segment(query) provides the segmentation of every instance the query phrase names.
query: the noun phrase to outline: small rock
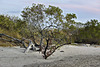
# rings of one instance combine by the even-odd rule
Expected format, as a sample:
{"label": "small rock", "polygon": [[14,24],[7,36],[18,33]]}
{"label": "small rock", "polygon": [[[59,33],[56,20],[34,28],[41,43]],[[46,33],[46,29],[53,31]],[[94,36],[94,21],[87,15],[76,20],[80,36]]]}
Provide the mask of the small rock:
{"label": "small rock", "polygon": [[65,51],[61,51],[59,52],[63,52]]}

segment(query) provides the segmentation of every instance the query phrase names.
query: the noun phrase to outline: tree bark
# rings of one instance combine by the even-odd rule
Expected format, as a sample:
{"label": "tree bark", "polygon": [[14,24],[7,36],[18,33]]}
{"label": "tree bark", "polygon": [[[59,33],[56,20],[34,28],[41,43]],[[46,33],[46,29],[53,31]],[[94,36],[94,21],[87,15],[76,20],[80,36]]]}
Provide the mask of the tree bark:
{"label": "tree bark", "polygon": [[49,39],[46,40],[47,44],[44,51],[44,58],[47,59],[47,55],[46,52],[48,48],[49,43]]}

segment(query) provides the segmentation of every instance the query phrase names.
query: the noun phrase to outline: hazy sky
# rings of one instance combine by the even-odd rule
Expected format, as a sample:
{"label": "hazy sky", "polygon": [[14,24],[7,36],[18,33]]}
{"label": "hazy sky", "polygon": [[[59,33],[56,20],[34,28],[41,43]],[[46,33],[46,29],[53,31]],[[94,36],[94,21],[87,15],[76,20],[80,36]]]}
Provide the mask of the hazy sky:
{"label": "hazy sky", "polygon": [[75,13],[77,17],[77,21],[86,22],[88,20],[92,19],[96,19],[100,21],[100,0],[0,0],[0,14],[5,14],[6,15],[7,14],[11,16],[20,16],[21,12],[22,11],[24,7],[29,6],[33,5],[31,4],[33,3],[37,3],[35,4],[40,3],[47,5],[45,6],[51,5],[59,7],[63,10],[64,14],[71,13]]}

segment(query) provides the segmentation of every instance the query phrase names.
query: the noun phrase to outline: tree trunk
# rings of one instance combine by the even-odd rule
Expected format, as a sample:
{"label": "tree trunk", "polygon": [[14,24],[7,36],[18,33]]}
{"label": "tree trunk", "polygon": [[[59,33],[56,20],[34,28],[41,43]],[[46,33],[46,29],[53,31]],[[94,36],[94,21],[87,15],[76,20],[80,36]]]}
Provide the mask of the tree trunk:
{"label": "tree trunk", "polygon": [[46,40],[47,44],[44,51],[44,58],[47,59],[46,51],[47,51],[49,43],[49,39]]}

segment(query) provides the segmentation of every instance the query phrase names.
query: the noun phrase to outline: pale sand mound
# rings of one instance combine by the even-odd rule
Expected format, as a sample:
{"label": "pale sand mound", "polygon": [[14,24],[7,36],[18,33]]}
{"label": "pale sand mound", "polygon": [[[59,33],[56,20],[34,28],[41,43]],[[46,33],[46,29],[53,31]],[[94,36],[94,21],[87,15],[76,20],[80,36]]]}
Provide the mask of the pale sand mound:
{"label": "pale sand mound", "polygon": [[48,58],[47,60],[43,59],[42,55],[37,52],[32,52],[32,51],[28,53],[24,54],[26,53],[23,53],[25,49],[21,48],[6,48],[0,47],[0,67],[100,67],[100,48],[88,47],[71,46],[70,46],[67,45],[60,48],[60,49],[56,51],[53,55]]}

